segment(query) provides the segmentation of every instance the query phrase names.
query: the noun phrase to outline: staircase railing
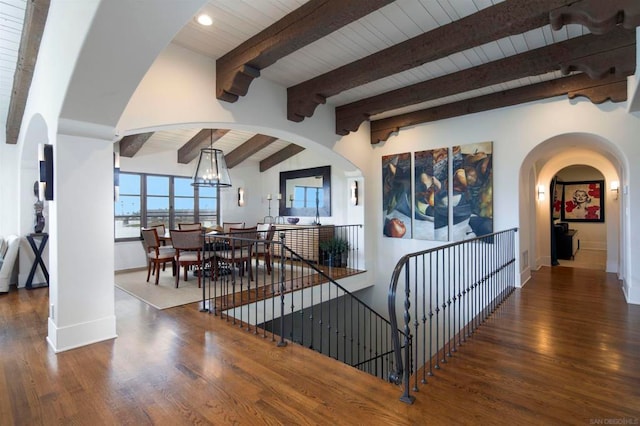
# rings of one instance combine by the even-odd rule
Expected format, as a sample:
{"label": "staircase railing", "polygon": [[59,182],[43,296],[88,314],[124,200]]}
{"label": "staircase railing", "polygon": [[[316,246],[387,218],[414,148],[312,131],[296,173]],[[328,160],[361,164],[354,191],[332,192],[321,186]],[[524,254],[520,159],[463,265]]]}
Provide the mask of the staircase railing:
{"label": "staircase railing", "polygon": [[[203,305],[213,313],[256,334],[270,338],[280,346],[285,346],[290,342],[294,342],[386,380],[395,368],[391,338],[390,322],[335,280],[359,272],[352,267],[358,263],[359,238],[358,231],[360,225],[337,226],[333,234],[349,240],[349,258],[344,266],[337,266],[321,254],[312,261],[305,259],[288,245],[287,239],[295,238],[292,228],[278,233],[273,241],[249,240],[256,246],[270,244],[273,266],[269,274],[264,259],[252,259],[253,279],[232,265],[218,264],[218,274],[214,274],[205,281],[209,295],[203,295]],[[223,237],[238,240],[248,240],[240,234]],[[309,239],[308,235],[299,239]]]}
{"label": "staircase railing", "polygon": [[[389,380],[403,386],[402,402],[412,403],[415,398],[410,393],[411,374],[414,382],[412,390],[417,393],[419,378],[421,384],[427,384],[427,376],[432,376],[458,349],[515,288],[515,235],[517,228],[507,230],[406,255],[399,260],[393,272],[388,293],[388,305],[396,369],[390,373]],[[398,323],[398,312],[403,317],[403,325],[400,332]],[[403,297],[397,297],[398,285],[404,293]]]}

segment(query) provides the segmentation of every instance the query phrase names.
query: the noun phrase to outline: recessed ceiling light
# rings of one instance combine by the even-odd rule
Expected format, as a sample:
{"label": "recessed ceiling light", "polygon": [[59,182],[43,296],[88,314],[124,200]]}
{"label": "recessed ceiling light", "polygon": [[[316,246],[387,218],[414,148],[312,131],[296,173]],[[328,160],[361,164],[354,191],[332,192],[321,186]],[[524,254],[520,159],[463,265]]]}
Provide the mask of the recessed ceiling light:
{"label": "recessed ceiling light", "polygon": [[200,14],[199,16],[198,14],[197,21],[198,23],[204,26],[211,26],[213,22],[212,18],[209,15],[205,14]]}

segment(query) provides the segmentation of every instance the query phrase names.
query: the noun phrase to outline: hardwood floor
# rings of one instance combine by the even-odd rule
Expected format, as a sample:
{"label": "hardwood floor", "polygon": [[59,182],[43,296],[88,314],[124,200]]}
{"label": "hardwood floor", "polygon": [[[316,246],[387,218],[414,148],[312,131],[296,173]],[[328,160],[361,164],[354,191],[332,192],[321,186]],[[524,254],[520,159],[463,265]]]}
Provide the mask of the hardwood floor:
{"label": "hardwood floor", "polygon": [[249,333],[191,305],[159,311],[116,289],[117,338],[55,355],[46,343],[48,289],[19,290],[0,297],[0,424],[135,424],[248,424],[386,424],[637,424],[640,418],[640,306],[626,304],[615,276],[599,271],[560,267],[540,269],[523,289],[516,291],[420,391],[413,406],[400,402],[401,389],[294,344],[279,349],[272,340]]}
{"label": "hardwood floor", "polygon": [[607,252],[604,250],[580,249],[576,252],[574,259],[567,260],[561,259],[557,260],[561,266],[583,268],[589,269],[606,270],[606,266]]}

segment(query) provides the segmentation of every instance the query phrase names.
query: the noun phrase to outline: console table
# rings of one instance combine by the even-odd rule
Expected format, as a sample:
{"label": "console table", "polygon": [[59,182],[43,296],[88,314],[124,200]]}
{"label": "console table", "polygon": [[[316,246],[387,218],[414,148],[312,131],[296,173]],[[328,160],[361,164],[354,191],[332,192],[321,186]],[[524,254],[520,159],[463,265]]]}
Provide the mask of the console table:
{"label": "console table", "polygon": [[[35,257],[32,265],[25,285],[27,289],[32,289],[42,287],[47,287],[49,284],[49,274],[45,264],[42,258],[43,253],[49,237],[48,233],[32,233],[26,236],[26,238],[34,253]],[[38,266],[40,266],[42,272],[45,278],[46,282],[41,284],[33,285],[33,280]],[[35,243],[39,240],[38,244]]]}
{"label": "console table", "polygon": [[[320,256],[319,243],[332,238],[334,234],[334,225],[275,225],[276,231],[273,238],[279,241],[279,233],[285,232],[285,244],[291,248],[295,252],[307,260],[314,262],[319,262]],[[277,252],[273,255],[278,256]]]}

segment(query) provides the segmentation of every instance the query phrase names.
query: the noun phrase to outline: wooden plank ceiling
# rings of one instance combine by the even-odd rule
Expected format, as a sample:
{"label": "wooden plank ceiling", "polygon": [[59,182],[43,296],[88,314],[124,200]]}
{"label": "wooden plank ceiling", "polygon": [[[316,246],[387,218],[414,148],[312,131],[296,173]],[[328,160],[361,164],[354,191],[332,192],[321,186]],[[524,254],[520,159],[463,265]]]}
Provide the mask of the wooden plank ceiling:
{"label": "wooden plank ceiling", "polygon": [[[241,96],[250,96],[249,87],[256,78],[265,78],[287,88],[287,118],[296,122],[311,118],[317,106],[326,103],[336,107],[336,133],[342,136],[356,130],[364,121],[371,120],[371,143],[380,143],[407,126],[556,96],[583,97],[594,103],[626,101],[626,78],[636,70],[635,29],[640,23],[640,2],[636,0],[389,0],[323,0],[233,1],[212,0],[201,10],[214,18],[212,27],[202,27],[191,21],[176,37],[174,43],[216,59],[218,100],[235,103]],[[302,149],[269,136],[219,129],[191,129],[130,136],[121,141],[121,150],[132,155],[171,140],[179,162],[190,162],[200,147],[210,142],[212,133],[234,166],[250,159],[258,161],[262,171]]]}

